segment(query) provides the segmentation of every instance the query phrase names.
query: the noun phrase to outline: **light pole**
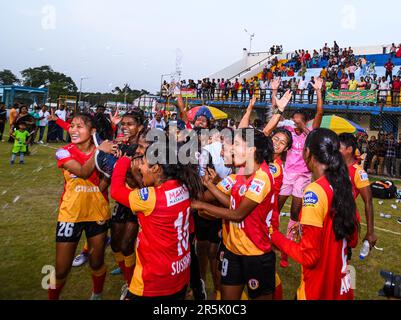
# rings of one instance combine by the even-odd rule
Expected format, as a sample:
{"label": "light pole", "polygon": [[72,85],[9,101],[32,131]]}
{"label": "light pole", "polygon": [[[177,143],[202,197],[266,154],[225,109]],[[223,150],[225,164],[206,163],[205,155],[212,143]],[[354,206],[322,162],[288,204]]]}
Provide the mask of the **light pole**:
{"label": "light pole", "polygon": [[245,32],[249,35],[250,39],[249,53],[251,53],[251,51],[252,41],[255,35],[255,33],[252,33],[251,35],[250,31],[249,33],[247,29],[244,29]]}
{"label": "light pole", "polygon": [[80,105],[82,92],[82,84],[83,80],[90,79],[87,77],[81,77],[80,80],[80,85],[79,96],[78,105]]}

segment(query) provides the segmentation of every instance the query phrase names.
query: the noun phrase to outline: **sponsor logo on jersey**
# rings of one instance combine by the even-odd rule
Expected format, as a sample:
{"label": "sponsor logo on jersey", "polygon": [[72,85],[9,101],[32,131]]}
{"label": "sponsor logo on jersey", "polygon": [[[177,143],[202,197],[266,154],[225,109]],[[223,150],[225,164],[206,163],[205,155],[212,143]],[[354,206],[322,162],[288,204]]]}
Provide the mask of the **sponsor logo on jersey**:
{"label": "sponsor logo on jersey", "polygon": [[317,204],[318,200],[318,196],[312,191],[309,191],[305,193],[303,201],[304,203],[302,204],[306,207],[311,206],[315,206]]}
{"label": "sponsor logo on jersey", "polygon": [[259,281],[255,279],[251,279],[248,281],[248,285],[250,289],[254,290],[258,289],[259,285]]}
{"label": "sponsor logo on jersey", "polygon": [[359,174],[361,181],[367,181],[368,179],[368,174],[363,170],[362,169],[359,173]]}
{"label": "sponsor logo on jersey", "polygon": [[234,181],[229,177],[225,178],[222,182],[221,180],[221,185],[225,191],[230,191],[232,188],[234,184]]}
{"label": "sponsor logo on jersey", "polygon": [[253,179],[253,180],[249,188],[249,192],[250,191],[256,194],[256,195],[260,195],[265,185],[265,182],[259,179]]}
{"label": "sponsor logo on jersey", "polygon": [[98,186],[85,186],[79,185],[75,187],[75,192],[79,192],[92,193],[100,192],[100,190]]}
{"label": "sponsor logo on jersey", "polygon": [[184,201],[189,199],[189,193],[187,189],[183,187],[180,187],[173,189],[165,192],[167,203],[167,207],[170,207],[180,203]]}
{"label": "sponsor logo on jersey", "polygon": [[149,196],[149,192],[148,188],[143,188],[139,190],[139,196],[141,200],[146,201],[147,201]]}
{"label": "sponsor logo on jersey", "polygon": [[56,159],[58,160],[62,160],[67,158],[71,156],[70,152],[68,150],[62,149],[58,149],[56,152]]}
{"label": "sponsor logo on jersey", "polygon": [[245,185],[241,186],[241,187],[239,191],[239,196],[241,196],[241,197],[245,195],[247,189]]}

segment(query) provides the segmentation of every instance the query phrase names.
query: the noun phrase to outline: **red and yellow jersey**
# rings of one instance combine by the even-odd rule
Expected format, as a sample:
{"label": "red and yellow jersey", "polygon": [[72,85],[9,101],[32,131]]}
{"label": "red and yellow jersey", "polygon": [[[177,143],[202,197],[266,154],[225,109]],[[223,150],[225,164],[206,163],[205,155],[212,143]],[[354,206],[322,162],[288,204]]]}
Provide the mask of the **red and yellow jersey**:
{"label": "red and yellow jersey", "polygon": [[[102,193],[99,188],[100,181],[98,172],[96,169],[88,179],[79,178],[63,168],[62,170],[65,181],[63,193],[61,199],[59,211],[58,221],[67,222],[72,222],[105,221],[110,218],[110,212],[107,191]],[[57,150],[56,155],[57,165],[60,169],[66,163],[72,160],[79,162],[82,166],[93,154],[84,154],[72,143]]]}
{"label": "red and yellow jersey", "polygon": [[136,258],[136,264],[133,277],[129,289],[134,295],[149,297],[165,296],[175,294],[181,290],[189,283],[191,258],[190,253],[189,234],[190,224],[192,224],[189,191],[175,180],[170,180],[157,187],[152,187],[133,190],[129,196],[131,210],[137,213],[140,229],[137,239]]}
{"label": "red and yellow jersey", "polygon": [[280,191],[282,186],[283,180],[283,163],[280,157],[276,158],[274,162],[269,165],[270,171],[274,179],[273,190],[274,193],[272,201],[274,202],[274,211],[273,218],[277,218],[276,220],[272,218],[272,222],[273,228],[278,229],[279,225],[279,216],[278,199]]}
{"label": "red and yellow jersey", "polygon": [[273,193],[273,178],[270,172],[269,166],[264,162],[256,172],[247,179],[244,175],[236,174],[232,174],[218,184],[218,189],[231,197],[230,208],[236,210],[244,197],[258,203],[257,207],[240,223],[224,220],[223,227],[223,242],[226,248],[235,254],[240,255],[261,255],[271,251],[271,244],[268,229],[270,227],[273,214],[273,205],[272,201]]}
{"label": "red and yellow jersey", "polygon": [[359,190],[366,187],[369,187],[370,185],[368,174],[366,172],[361,166],[360,167],[356,161],[355,163],[349,166],[348,168],[350,177],[352,184],[354,196],[355,200],[357,198],[359,194]]}
{"label": "red and yellow jersey", "polygon": [[[337,242],[333,228],[333,218],[330,213],[331,204],[333,197],[333,191],[327,179],[323,176],[306,188],[303,199],[302,208],[300,215],[300,224],[304,227],[313,226],[315,230],[319,231],[320,239],[319,257],[313,266],[302,266],[302,277],[301,284],[297,292],[297,298],[300,300],[342,300],[353,299],[353,291],[351,288],[351,278],[347,268],[347,240],[344,239]],[[323,228],[320,232],[318,228]]]}

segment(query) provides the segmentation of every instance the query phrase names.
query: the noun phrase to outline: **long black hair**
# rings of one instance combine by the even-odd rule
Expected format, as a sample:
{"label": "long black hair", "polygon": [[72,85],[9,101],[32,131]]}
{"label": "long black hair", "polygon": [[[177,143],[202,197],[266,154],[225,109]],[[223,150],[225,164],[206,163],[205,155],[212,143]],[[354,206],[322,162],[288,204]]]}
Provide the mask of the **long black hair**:
{"label": "long black hair", "polygon": [[352,235],[359,226],[356,217],[356,205],[353,196],[352,184],[350,179],[348,169],[339,150],[340,148],[340,141],[336,133],[328,129],[320,128],[311,132],[308,136],[305,143],[305,149],[309,149],[310,155],[314,157],[319,163],[326,165],[324,174],[333,189],[333,196],[330,213],[333,218],[333,228],[337,240],[348,238]]}
{"label": "long black hair", "polygon": [[252,128],[248,128],[244,129],[240,129],[238,134],[236,135],[241,134],[241,138],[248,143],[248,146],[252,146],[250,144],[249,138],[253,139],[254,142],[253,145],[256,149],[255,156],[255,161],[259,164],[263,163],[264,160],[267,164],[273,162],[274,153],[274,149],[272,141],[270,137],[265,136],[263,132]]}
{"label": "long black hair", "polygon": [[[199,165],[191,163],[191,162],[183,164],[178,156],[180,149],[184,144],[184,143],[177,142],[175,152],[170,149],[170,144],[167,138],[167,141],[160,142],[156,141],[152,143],[148,146],[148,150],[153,144],[159,144],[155,150],[154,154],[156,161],[148,161],[150,165],[159,165],[162,169],[165,180],[177,180],[187,188],[191,199],[200,199],[204,190],[202,182],[199,173]],[[163,161],[159,162],[158,158],[160,150],[164,154]]]}

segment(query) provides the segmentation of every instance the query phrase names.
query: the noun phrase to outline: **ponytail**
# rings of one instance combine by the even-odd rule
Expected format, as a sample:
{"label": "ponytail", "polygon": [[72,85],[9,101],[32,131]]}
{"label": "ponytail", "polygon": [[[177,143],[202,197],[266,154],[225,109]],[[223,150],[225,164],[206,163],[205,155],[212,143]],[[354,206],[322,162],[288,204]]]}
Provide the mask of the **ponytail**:
{"label": "ponytail", "polygon": [[339,150],[340,146],[340,142],[338,137],[332,130],[320,128],[313,131],[308,135],[305,146],[319,163],[326,165],[326,169],[324,174],[333,190],[333,197],[330,210],[330,214],[333,219],[333,229],[337,240],[348,239],[355,231],[359,226],[356,217],[356,205],[353,196],[352,184],[350,179],[348,169]]}

